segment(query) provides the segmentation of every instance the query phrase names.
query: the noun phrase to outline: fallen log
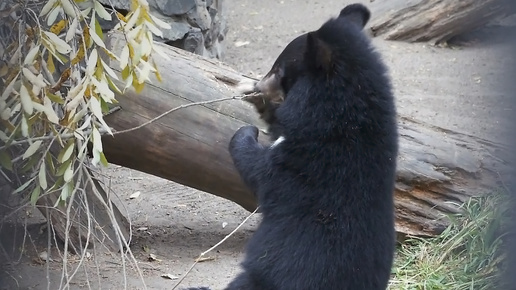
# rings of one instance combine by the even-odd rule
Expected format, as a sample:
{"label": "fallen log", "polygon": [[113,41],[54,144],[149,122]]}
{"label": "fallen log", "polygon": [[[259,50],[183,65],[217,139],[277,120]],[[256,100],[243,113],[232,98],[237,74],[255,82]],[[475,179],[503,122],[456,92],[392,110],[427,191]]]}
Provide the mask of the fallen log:
{"label": "fallen log", "polygon": [[370,26],[373,36],[378,36],[383,35],[386,40],[398,40],[410,42],[418,42],[423,41],[435,44],[445,42],[453,37],[473,30],[484,25],[495,18],[511,14],[515,12],[511,7],[510,0],[463,0],[459,1],[455,0],[418,0],[400,1],[380,1],[375,5],[379,5],[378,10],[384,10],[376,15]]}
{"label": "fallen log", "polygon": [[[208,59],[171,47],[161,47],[171,59],[167,61],[160,61],[158,67],[164,82],[154,80],[146,85],[141,94],[130,92],[116,97],[121,109],[105,117],[107,123],[117,131],[127,130],[141,125],[164,113],[180,106],[187,106],[172,112],[134,131],[103,137],[104,152],[109,162],[171,180],[233,201],[250,211],[256,209],[256,201],[252,193],[245,188],[234,168],[227,149],[229,140],[238,128],[246,124],[253,124],[264,128],[252,106],[240,100],[213,101],[230,97],[235,94],[234,89],[237,82],[245,77],[219,61]],[[490,193],[498,184],[500,176],[507,168],[502,155],[506,153],[504,146],[479,138],[440,128],[400,116],[400,152],[398,162],[398,174],[395,194],[396,228],[399,233],[415,235],[430,236],[440,233],[448,223],[442,214],[457,212],[458,206],[470,197]],[[111,34],[108,42],[111,50],[119,52],[126,39],[117,34]],[[260,134],[261,142],[269,142],[264,135]],[[203,104],[189,106],[197,101]]]}

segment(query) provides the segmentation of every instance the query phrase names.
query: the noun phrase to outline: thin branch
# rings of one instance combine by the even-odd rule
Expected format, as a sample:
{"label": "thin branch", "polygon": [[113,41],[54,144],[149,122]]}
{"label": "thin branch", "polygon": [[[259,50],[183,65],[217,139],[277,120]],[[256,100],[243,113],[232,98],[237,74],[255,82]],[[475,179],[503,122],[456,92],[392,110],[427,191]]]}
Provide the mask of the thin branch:
{"label": "thin branch", "polygon": [[116,135],[131,132],[139,129],[150,124],[171,113],[180,109],[183,109],[188,107],[200,105],[205,105],[220,102],[231,100],[240,100],[244,98],[246,96],[231,96],[233,97],[228,97],[222,98],[206,101],[194,102],[187,104],[181,105],[177,107],[171,109],[148,121],[135,127],[129,129],[113,132],[113,135]]}
{"label": "thin branch", "polygon": [[176,289],[187,276],[193,269],[195,266],[201,259],[203,257],[210,252],[219,246],[235,233],[238,229],[242,226],[258,211],[259,207],[259,206],[250,214],[231,232],[227,235],[220,241],[216,244],[207,250],[201,253],[189,269],[176,284],[172,289],[172,290]]}

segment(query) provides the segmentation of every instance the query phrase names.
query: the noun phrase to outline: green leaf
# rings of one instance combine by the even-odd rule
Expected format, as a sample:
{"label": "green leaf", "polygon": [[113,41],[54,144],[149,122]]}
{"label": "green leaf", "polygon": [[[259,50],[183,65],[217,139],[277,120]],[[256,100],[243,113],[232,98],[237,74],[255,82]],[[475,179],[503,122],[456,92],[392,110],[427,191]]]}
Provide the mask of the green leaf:
{"label": "green leaf", "polygon": [[53,161],[53,157],[50,152],[48,152],[45,157],[47,166],[48,166],[51,173],[54,174],[56,169],[54,164]]}
{"label": "green leaf", "polygon": [[129,66],[127,66],[121,71],[122,77],[124,80],[128,78],[131,74],[131,71]]}
{"label": "green leaf", "polygon": [[29,147],[25,152],[22,157],[22,159],[26,159],[31,156],[39,149],[41,144],[42,144],[42,141],[37,141],[33,143],[29,146]]}
{"label": "green leaf", "polygon": [[38,174],[39,183],[40,187],[44,190],[48,187],[46,176],[47,175],[46,168],[44,160],[41,164]]}
{"label": "green leaf", "polygon": [[100,152],[100,161],[102,165],[106,167],[108,166],[108,162],[103,152]]}
{"label": "green leaf", "polygon": [[46,95],[52,102],[60,104],[64,104],[65,102],[60,96],[53,94],[47,90]]}
{"label": "green leaf", "polygon": [[103,114],[107,114],[108,113],[110,109],[107,102],[104,101],[104,99],[100,98],[101,109]]}
{"label": "green leaf", "polygon": [[56,173],[56,176],[62,176],[65,172],[69,166],[72,160],[70,159],[66,160],[65,162],[60,165]]}
{"label": "green leaf", "polygon": [[73,182],[66,182],[62,188],[59,201],[66,203],[66,201],[71,195],[73,191]]}
{"label": "green leaf", "polygon": [[12,194],[16,194],[21,192],[23,191],[34,181],[35,177],[32,178],[26,182],[21,186],[16,189]]}
{"label": "green leaf", "polygon": [[41,189],[39,186],[36,186],[32,192],[30,198],[31,205],[35,206],[38,199],[40,195]]}
{"label": "green leaf", "polygon": [[95,18],[95,32],[100,38],[101,39],[105,38],[103,37],[103,33],[102,28],[97,18]]}
{"label": "green leaf", "polygon": [[58,156],[58,160],[61,164],[62,163],[70,159],[71,154],[72,155],[74,148],[73,144],[74,145],[75,144],[74,139],[73,140],[72,138],[68,140],[66,145],[65,146],[60,152]]}
{"label": "green leaf", "polygon": [[6,151],[7,150],[3,150],[1,151],[0,152],[0,165],[1,167],[9,170],[9,171],[13,171],[13,169],[11,157]]}
{"label": "green leaf", "polygon": [[35,156],[31,156],[28,160],[22,167],[20,170],[20,173],[25,173],[31,171],[31,172],[34,170],[34,166],[40,161],[40,156],[39,156],[33,155]]}
{"label": "green leaf", "polygon": [[69,182],[73,180],[74,172],[73,162],[70,162],[69,166],[65,171],[63,177],[65,182]]}
{"label": "green leaf", "polygon": [[111,89],[112,90],[117,94],[121,95],[123,94],[120,90],[112,80],[111,78],[107,77],[108,84]]}

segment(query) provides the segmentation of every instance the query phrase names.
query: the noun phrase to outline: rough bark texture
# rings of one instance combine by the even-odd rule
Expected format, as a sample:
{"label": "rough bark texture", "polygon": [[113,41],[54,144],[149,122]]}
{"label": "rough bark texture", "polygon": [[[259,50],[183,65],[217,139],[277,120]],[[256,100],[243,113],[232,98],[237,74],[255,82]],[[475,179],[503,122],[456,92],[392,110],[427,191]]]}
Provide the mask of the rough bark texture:
{"label": "rough bark texture", "polygon": [[[227,149],[228,143],[236,129],[248,122],[263,127],[252,107],[242,101],[235,100],[224,102],[193,106],[175,111],[137,130],[103,138],[104,150],[109,162],[158,176],[232,200],[249,210],[254,210],[256,203],[254,196],[243,185],[234,169]],[[490,193],[507,166],[501,157],[507,150],[501,145],[485,140],[421,123],[401,116],[399,120],[400,132],[400,153],[398,161],[398,175],[395,194],[396,210],[396,226],[399,233],[417,235],[433,235],[442,231],[448,223],[441,213],[456,212],[460,204],[470,197]],[[164,79],[161,83],[155,80],[145,88],[141,94],[129,93],[117,97],[121,109],[106,117],[108,124],[118,131],[132,128],[150,120],[175,107],[195,102],[202,102],[232,96],[235,83],[243,76],[220,62],[203,58],[174,48],[163,48],[170,57],[171,61],[159,61],[159,69]],[[109,41],[114,50],[118,51],[124,40],[115,34]],[[262,133],[262,141],[267,142]]]}
{"label": "rough bark texture", "polygon": [[453,37],[477,28],[498,17],[510,14],[511,10],[508,4],[510,0],[409,0],[409,1],[389,3],[385,2],[377,5],[392,5],[392,8],[376,16],[372,22],[370,28],[371,32],[375,36],[383,35],[387,40],[399,40],[411,42],[426,41],[434,44],[446,41]]}

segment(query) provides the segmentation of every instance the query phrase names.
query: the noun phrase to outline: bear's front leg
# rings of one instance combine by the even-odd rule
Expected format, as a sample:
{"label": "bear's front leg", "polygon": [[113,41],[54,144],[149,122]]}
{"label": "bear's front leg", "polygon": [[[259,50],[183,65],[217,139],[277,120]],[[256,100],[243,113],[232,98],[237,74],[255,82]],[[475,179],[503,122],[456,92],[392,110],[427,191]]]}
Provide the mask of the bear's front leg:
{"label": "bear's front leg", "polygon": [[259,144],[257,139],[259,131],[257,127],[253,126],[244,126],[236,131],[229,144],[229,152],[232,158],[234,164],[242,179],[252,192],[256,194],[259,184],[260,177],[262,176],[265,168],[265,160],[264,156],[265,152],[265,148],[260,144]]}

